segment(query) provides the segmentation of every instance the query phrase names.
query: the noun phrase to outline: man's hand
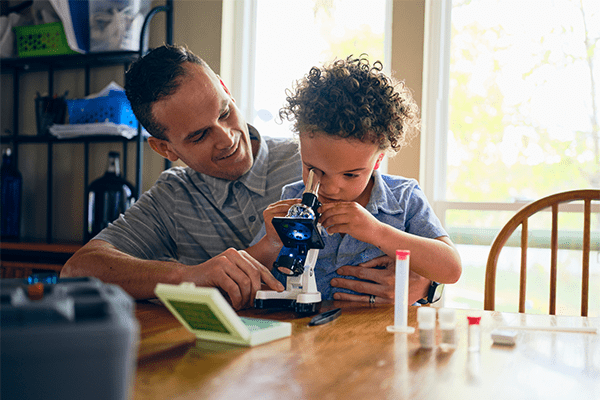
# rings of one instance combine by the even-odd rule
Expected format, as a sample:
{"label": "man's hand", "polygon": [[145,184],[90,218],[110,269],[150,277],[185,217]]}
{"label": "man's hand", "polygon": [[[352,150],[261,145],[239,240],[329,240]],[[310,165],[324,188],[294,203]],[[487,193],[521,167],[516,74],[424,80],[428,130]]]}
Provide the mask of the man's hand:
{"label": "man's hand", "polygon": [[231,248],[203,263],[195,266],[191,266],[184,271],[182,278],[182,282],[188,281],[200,286],[216,287],[222,290],[229,299],[234,309],[240,309],[252,306],[257,291],[261,289],[263,281],[268,288],[278,291],[283,291],[284,287],[271,273],[268,269],[245,251],[239,251]]}
{"label": "man's hand", "polygon": [[201,264],[190,266],[173,261],[143,260],[122,252],[107,242],[93,239],[76,252],[67,262],[61,271],[61,277],[94,276],[105,282],[119,285],[135,299],[155,298],[154,290],[157,283],[178,284],[182,282],[192,282],[199,286],[217,287],[226,295],[234,308],[239,309],[251,306],[257,291],[261,288],[261,282],[264,282],[266,287],[278,291],[283,291],[284,287],[273,276],[267,268],[245,251],[238,251],[231,248]]}
{"label": "man's hand", "polygon": [[[357,266],[342,266],[336,271],[339,275],[350,276],[371,282],[358,281],[353,279],[335,278],[331,280],[331,285],[335,287],[348,289],[360,293],[364,293],[368,295],[360,295],[344,293],[334,293],[334,299],[339,300],[356,301],[369,302],[370,295],[374,295],[376,303],[393,304],[395,297],[395,260],[388,256],[381,256],[360,264]],[[409,289],[408,300],[410,305],[422,298],[426,297],[428,289],[430,285],[430,281],[410,270],[409,275]]]}

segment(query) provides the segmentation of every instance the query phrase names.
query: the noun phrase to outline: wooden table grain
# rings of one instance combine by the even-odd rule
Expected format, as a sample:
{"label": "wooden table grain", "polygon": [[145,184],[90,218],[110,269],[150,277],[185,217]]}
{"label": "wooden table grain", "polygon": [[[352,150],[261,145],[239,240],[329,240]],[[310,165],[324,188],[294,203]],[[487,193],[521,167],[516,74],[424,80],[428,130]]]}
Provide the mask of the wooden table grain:
{"label": "wooden table grain", "polygon": [[[600,399],[600,334],[538,331],[519,331],[516,346],[508,347],[493,344],[490,333],[496,327],[506,325],[529,326],[600,327],[600,318],[517,314],[474,310],[456,310],[458,345],[454,350],[444,351],[438,346],[431,350],[420,348],[418,329],[412,334],[394,334],[386,331],[386,327],[393,324],[393,306],[342,302],[324,302],[321,312],[340,306],[343,312],[339,318],[325,325],[308,327],[309,317],[299,318],[290,311],[243,310],[240,315],[293,322],[292,336],[252,348],[197,340],[161,305],[138,302],[136,312],[141,328],[137,368],[133,390],[133,399],[354,399],[567,399]],[[481,347],[479,352],[468,352],[466,315],[481,315]],[[418,307],[409,307],[408,324],[417,328],[416,314]],[[436,329],[436,344],[440,342],[440,330]]]}

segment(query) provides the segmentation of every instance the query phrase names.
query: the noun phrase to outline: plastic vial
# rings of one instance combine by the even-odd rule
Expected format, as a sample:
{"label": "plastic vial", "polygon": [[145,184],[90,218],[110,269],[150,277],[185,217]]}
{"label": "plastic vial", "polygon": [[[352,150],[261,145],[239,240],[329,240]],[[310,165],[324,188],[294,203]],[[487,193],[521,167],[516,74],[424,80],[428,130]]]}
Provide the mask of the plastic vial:
{"label": "plastic vial", "polygon": [[407,325],[408,313],[408,290],[410,251],[406,250],[396,250],[395,286],[394,324],[395,325],[386,327],[388,332],[399,333],[414,333],[414,328]]}
{"label": "plastic vial", "polygon": [[469,326],[468,327],[468,350],[471,352],[478,352],[480,349],[480,342],[481,338],[480,329],[480,323],[481,317],[467,316]]}
{"label": "plastic vial", "polygon": [[441,339],[440,346],[441,350],[446,351],[456,348],[457,339],[456,334],[456,328],[455,311],[456,310],[452,309],[443,308],[438,310],[440,328],[441,332]]}
{"label": "plastic vial", "polygon": [[419,335],[421,348],[428,349],[432,349],[435,344],[435,335],[436,313],[436,309],[431,307],[419,307],[417,311],[417,315]]}

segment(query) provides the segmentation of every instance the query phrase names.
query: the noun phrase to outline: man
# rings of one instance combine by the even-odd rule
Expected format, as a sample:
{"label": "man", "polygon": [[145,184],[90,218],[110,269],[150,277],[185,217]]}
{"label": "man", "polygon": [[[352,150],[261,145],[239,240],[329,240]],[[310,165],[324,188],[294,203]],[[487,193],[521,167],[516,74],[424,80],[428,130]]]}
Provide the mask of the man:
{"label": "man", "polygon": [[[126,75],[126,91],[136,117],[151,135],[147,141],[153,150],[171,161],[182,160],[188,168],[176,167],[163,172],[155,184],[124,214],[73,255],[61,271],[61,277],[78,276],[95,276],[104,281],[118,284],[136,299],[155,298],[153,291],[158,282],[175,284],[189,280],[199,286],[219,287],[235,309],[251,306],[256,293],[263,283],[271,289],[282,291],[283,287],[270,273],[271,266],[265,267],[245,251],[263,223],[262,213],[268,205],[279,200],[283,186],[301,178],[301,163],[296,143],[283,139],[261,138],[256,130],[245,122],[225,85],[206,63],[188,50],[177,46],[163,46],[154,50],[133,64]],[[379,296],[393,302],[393,264],[388,259],[376,280]],[[430,282],[415,275],[411,283],[411,301],[424,297]],[[362,267],[347,267],[347,275],[358,275]]]}

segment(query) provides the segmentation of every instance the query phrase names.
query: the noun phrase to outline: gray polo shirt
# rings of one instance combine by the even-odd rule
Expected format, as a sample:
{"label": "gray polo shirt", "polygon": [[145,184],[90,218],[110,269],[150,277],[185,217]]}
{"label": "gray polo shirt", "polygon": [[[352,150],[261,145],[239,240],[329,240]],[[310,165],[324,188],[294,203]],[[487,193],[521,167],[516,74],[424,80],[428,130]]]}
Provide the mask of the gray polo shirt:
{"label": "gray polo shirt", "polygon": [[198,173],[187,167],[174,167],[163,172],[157,181],[134,205],[94,238],[108,242],[123,252],[142,259],[161,260],[174,260],[189,265],[202,263],[231,247],[238,249],[246,249],[263,224],[263,211],[270,204],[279,201],[283,186],[301,179],[301,161],[297,144],[289,139],[260,138],[255,130],[250,128],[255,140],[260,140],[260,147],[251,170],[236,181],[224,180]]}

